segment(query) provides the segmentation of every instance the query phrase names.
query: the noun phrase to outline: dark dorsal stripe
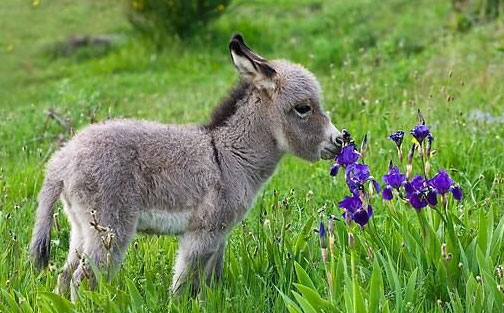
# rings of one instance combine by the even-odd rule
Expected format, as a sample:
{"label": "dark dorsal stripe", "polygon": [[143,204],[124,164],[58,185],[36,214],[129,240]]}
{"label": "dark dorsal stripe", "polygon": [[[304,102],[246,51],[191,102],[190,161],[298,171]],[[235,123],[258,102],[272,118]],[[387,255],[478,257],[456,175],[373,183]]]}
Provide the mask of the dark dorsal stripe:
{"label": "dark dorsal stripe", "polygon": [[206,129],[211,130],[218,128],[226,124],[227,120],[233,115],[234,115],[237,109],[237,105],[239,101],[245,97],[250,84],[242,81],[236,86],[235,86],[231,92],[212,113],[210,121],[205,126]]}

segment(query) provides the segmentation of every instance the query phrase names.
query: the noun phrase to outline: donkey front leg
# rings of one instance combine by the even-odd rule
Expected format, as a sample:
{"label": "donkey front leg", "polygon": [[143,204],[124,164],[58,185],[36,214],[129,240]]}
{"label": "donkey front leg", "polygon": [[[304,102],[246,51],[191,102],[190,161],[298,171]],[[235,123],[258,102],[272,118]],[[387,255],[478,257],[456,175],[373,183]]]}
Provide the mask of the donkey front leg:
{"label": "donkey front leg", "polygon": [[174,268],[172,287],[173,292],[177,294],[181,291],[186,284],[190,284],[191,294],[196,295],[200,289],[200,277],[204,277],[206,282],[209,283],[214,275],[219,275],[221,270],[216,267],[222,267],[222,261],[226,236],[221,233],[198,231],[184,234],[180,239],[179,248],[177,257]]}

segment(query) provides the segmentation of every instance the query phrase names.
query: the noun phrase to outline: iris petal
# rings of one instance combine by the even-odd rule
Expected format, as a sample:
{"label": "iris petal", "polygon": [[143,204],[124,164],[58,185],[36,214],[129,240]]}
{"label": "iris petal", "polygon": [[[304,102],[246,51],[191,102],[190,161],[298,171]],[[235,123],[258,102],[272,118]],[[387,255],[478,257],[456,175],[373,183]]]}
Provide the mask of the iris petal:
{"label": "iris petal", "polygon": [[416,125],[410,132],[420,144],[423,142],[423,141],[430,133],[429,127],[425,125]]}
{"label": "iris petal", "polygon": [[444,194],[450,191],[450,188],[454,182],[446,171],[447,170],[441,169],[432,179],[428,181],[428,184],[436,189],[437,193],[442,194]]}
{"label": "iris petal", "polygon": [[437,201],[437,195],[436,191],[431,189],[432,190],[429,190],[427,194],[426,199],[429,205],[434,206],[436,206],[438,202]]}
{"label": "iris petal", "polygon": [[353,216],[353,220],[358,224],[361,226],[364,226],[368,221],[370,216],[369,215],[367,211],[362,208],[358,210],[357,210]]}
{"label": "iris petal", "polygon": [[384,175],[382,179],[383,179],[384,183],[391,186],[396,189],[400,188],[407,178],[405,174],[400,173],[399,169],[397,166],[393,166],[386,175]]}
{"label": "iris petal", "polygon": [[411,196],[414,191],[414,189],[411,183],[409,182],[408,181],[405,185],[405,189],[406,195],[408,198]]}
{"label": "iris petal", "polygon": [[368,205],[368,215],[370,219],[373,214],[373,209],[371,205]]}
{"label": "iris petal", "polygon": [[335,164],[332,167],[331,165],[330,174],[332,176],[336,176],[339,170],[340,166],[341,165]]}
{"label": "iris petal", "polygon": [[344,147],[341,152],[337,157],[336,155],[336,162],[342,166],[346,166],[355,163],[358,159],[360,155],[359,154],[355,149],[356,148],[352,145],[347,145],[349,146]]}
{"label": "iris petal", "polygon": [[381,189],[379,184],[378,183],[375,179],[372,179],[372,181],[374,188],[377,193],[379,193]]}
{"label": "iris petal", "polygon": [[427,206],[427,201],[422,197],[421,193],[415,192],[413,193],[412,193],[410,198],[409,199],[410,204],[416,209],[419,210]]}
{"label": "iris petal", "polygon": [[461,200],[463,196],[461,187],[459,186],[455,186],[451,188],[451,191],[455,200],[459,201]]}
{"label": "iris petal", "polygon": [[356,212],[362,205],[362,201],[358,195],[353,195],[352,197],[346,196],[345,196],[344,200],[340,201],[338,204],[339,207],[343,208],[347,211],[348,211],[352,213]]}
{"label": "iris petal", "polygon": [[389,201],[393,199],[393,195],[391,186],[386,186],[383,190],[382,194],[382,198],[385,200]]}

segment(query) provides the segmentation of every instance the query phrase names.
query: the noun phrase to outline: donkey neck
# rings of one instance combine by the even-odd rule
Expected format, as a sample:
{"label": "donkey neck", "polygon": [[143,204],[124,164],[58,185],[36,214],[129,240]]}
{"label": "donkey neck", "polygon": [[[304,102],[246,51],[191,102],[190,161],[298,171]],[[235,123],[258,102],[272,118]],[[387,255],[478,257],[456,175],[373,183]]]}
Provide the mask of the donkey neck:
{"label": "donkey neck", "polygon": [[223,179],[232,181],[237,184],[237,179],[242,180],[238,183],[248,185],[254,194],[260,187],[273,173],[283,154],[279,149],[266,118],[262,115],[261,108],[263,104],[260,96],[254,93],[250,93],[237,103],[237,108],[235,113],[229,117],[224,125],[210,131],[216,150],[216,156],[220,165],[223,176]]}

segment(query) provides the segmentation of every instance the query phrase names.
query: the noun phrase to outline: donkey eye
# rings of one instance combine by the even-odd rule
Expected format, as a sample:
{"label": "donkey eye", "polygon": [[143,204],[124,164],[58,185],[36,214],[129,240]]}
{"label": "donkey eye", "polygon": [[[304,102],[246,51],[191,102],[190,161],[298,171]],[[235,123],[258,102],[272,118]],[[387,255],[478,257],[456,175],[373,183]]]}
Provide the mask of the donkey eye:
{"label": "donkey eye", "polygon": [[299,115],[303,116],[307,114],[307,113],[311,111],[311,107],[307,105],[298,105],[300,106],[296,106],[294,109]]}

